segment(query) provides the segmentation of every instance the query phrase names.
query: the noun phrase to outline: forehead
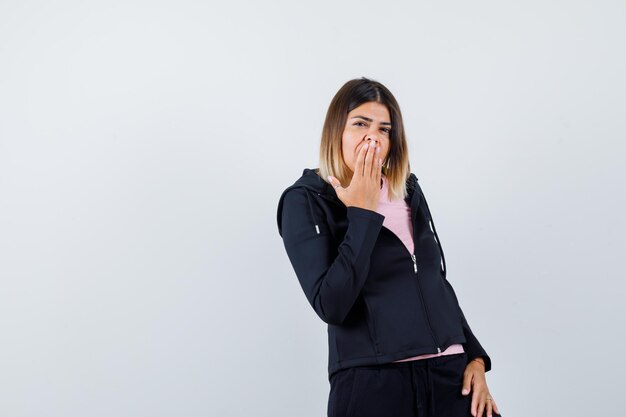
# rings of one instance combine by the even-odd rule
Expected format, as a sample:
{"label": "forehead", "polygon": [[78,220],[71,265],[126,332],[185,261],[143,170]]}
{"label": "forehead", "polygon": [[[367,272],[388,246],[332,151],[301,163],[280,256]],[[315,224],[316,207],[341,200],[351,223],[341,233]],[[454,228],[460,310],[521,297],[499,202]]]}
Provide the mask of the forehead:
{"label": "forehead", "polygon": [[385,121],[389,121],[390,116],[388,110],[386,106],[380,103],[376,102],[366,102],[357,107],[348,113],[348,118],[358,115],[366,116],[375,120]]}

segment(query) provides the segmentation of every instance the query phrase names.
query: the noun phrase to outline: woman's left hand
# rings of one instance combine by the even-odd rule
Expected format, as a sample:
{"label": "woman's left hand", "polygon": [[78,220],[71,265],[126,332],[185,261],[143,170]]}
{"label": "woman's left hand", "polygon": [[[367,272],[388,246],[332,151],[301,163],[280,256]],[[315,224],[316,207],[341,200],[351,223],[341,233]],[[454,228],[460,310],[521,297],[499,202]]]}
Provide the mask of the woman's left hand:
{"label": "woman's left hand", "polygon": [[[485,409],[487,413],[487,417],[492,417],[492,410],[499,415],[500,412],[494,400],[491,396],[488,389],[485,377],[485,370],[484,363],[482,358],[477,358],[467,363],[464,373],[463,382],[462,395],[468,395],[472,390],[471,414],[475,417],[482,417]],[[487,401],[488,397],[492,400]]]}

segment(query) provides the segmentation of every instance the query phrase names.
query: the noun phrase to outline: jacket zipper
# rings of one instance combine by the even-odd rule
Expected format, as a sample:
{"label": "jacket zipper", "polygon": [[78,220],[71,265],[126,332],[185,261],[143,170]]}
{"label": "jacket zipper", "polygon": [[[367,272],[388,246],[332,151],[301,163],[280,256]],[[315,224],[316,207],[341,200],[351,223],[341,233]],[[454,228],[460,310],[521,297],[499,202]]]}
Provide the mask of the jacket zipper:
{"label": "jacket zipper", "polygon": [[414,253],[412,253],[411,256],[413,263],[414,268],[414,272],[416,276],[416,280],[418,285],[418,290],[426,316],[426,317],[431,334],[435,343],[436,348],[438,353],[441,353],[441,348],[439,347],[439,343],[434,332],[432,328],[428,311],[423,295],[419,278],[417,265],[416,261],[416,257]]}
{"label": "jacket zipper", "polygon": [[[428,310],[423,294],[419,277],[415,253],[411,253],[411,259],[412,259],[419,293],[425,313],[428,326],[432,336],[434,342],[437,349],[437,353],[441,353],[441,349],[439,343],[433,330],[429,315]],[[414,209],[413,204],[412,204],[418,190],[417,183],[410,193],[410,197],[408,202],[411,209],[411,220],[413,231],[413,236],[417,236],[415,226],[415,222],[417,214],[417,209]]]}

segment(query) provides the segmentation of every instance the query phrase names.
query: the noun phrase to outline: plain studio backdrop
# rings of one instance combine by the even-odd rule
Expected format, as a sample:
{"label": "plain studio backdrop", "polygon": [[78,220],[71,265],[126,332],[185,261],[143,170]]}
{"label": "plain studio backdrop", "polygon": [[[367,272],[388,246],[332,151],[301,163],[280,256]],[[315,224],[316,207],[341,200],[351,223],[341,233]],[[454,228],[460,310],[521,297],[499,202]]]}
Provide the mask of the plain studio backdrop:
{"label": "plain studio backdrop", "polygon": [[0,409],[1,417],[325,416],[328,396],[326,326],[307,303],[277,231],[276,210],[280,193],[300,176],[304,167],[316,168],[321,130],[331,97],[347,80],[364,76],[383,82],[399,100],[408,136],[411,166],[429,200],[448,265],[448,275],[472,328],[492,358],[494,368],[486,374],[490,390],[505,417],[623,415],[624,347],[626,121],[626,6],[620,1],[292,2],[288,1],[200,2],[193,1],[55,2],[3,0],[0,5]]}

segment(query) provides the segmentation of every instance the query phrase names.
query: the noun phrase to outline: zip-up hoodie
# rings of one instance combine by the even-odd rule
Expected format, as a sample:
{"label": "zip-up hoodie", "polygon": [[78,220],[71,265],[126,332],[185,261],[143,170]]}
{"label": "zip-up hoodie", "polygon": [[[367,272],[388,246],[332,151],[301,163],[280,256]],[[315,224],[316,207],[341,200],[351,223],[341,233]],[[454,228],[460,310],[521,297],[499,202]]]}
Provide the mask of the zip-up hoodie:
{"label": "zip-up hoodie", "polygon": [[328,324],[328,379],[338,370],[354,366],[381,364],[422,354],[439,353],[454,343],[462,343],[470,361],[477,357],[483,357],[486,372],[491,369],[491,360],[473,333],[460,307],[455,292],[446,278],[445,258],[427,203],[416,176],[412,172],[406,182],[408,196],[406,200],[410,206],[415,250],[411,253],[397,236],[383,225],[384,216],[378,212],[354,206],[346,206],[338,197],[333,187],[319,176],[316,169],[305,168],[301,177],[280,195],[277,212],[278,230],[299,282],[310,304],[321,319]]}

